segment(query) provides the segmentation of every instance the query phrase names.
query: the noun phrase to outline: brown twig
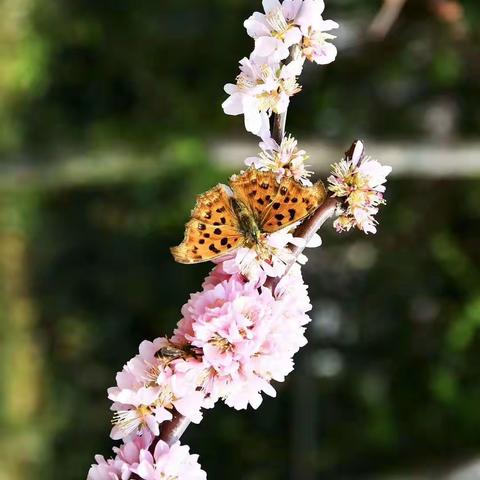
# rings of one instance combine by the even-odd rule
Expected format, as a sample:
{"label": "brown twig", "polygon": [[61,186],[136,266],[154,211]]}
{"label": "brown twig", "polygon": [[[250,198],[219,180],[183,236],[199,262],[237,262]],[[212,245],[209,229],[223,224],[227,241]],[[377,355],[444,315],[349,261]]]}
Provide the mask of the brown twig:
{"label": "brown twig", "polygon": [[160,439],[166,442],[170,446],[176,443],[181,437],[191,422],[187,418],[175,411],[172,420],[163,424],[161,428]]}
{"label": "brown twig", "polygon": [[327,220],[333,216],[337,207],[338,201],[336,198],[329,196],[326,200],[316,211],[313,215],[299,226],[295,231],[294,236],[304,239],[305,241],[304,245],[300,246],[295,246],[291,249],[294,255],[292,260],[287,266],[286,274],[298,257],[303,251],[316,232],[322,227]]}
{"label": "brown twig", "polygon": [[272,138],[276,141],[278,145],[280,145],[285,135],[285,128],[286,124],[287,112],[280,114],[274,114],[273,119]]}

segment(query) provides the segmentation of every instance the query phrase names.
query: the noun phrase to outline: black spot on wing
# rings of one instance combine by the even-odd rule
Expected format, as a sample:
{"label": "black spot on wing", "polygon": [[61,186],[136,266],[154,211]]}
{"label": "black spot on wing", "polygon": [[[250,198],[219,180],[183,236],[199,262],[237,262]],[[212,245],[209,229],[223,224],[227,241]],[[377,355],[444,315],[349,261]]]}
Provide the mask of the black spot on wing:
{"label": "black spot on wing", "polygon": [[214,244],[212,244],[209,246],[209,250],[216,254],[220,253],[220,250],[217,249]]}

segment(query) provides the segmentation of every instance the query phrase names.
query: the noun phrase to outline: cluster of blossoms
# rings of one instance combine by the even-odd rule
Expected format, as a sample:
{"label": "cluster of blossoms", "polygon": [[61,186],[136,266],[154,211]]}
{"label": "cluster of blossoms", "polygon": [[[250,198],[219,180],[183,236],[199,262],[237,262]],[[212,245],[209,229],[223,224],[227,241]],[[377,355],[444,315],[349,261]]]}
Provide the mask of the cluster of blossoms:
{"label": "cluster of blossoms", "polygon": [[137,437],[132,441],[114,449],[115,458],[107,460],[101,455],[94,457],[97,463],[92,466],[88,474],[88,480],[128,480],[132,478],[147,480],[206,480],[207,476],[198,462],[198,455],[190,454],[188,446],[182,446],[178,442],[170,447],[161,440],[155,443],[153,436],[149,434]]}
{"label": "cluster of blossoms", "polygon": [[[265,14],[255,13],[245,23],[248,34],[255,39],[255,48],[250,58],[241,60],[241,72],[235,85],[226,85],[230,97],[223,105],[226,114],[245,114],[246,129],[262,137],[261,153],[245,160],[249,169],[273,173],[278,183],[287,178],[294,191],[306,192],[305,197],[295,196],[284,212],[292,217],[286,228],[268,233],[260,229],[261,223],[256,224],[262,238],[252,249],[245,243],[228,255],[216,260],[217,264],[204,282],[201,291],[192,295],[182,309],[182,316],[172,336],[142,342],[137,353],[116,376],[116,385],[107,391],[114,412],[111,439],[123,441],[121,446],[114,448],[114,459],[97,456],[86,480],[204,480],[206,475],[199,465],[197,455],[191,455],[188,447],[177,442],[170,445],[162,440],[163,425],[179,415],[197,424],[202,420],[202,412],[220,401],[237,410],[259,407],[265,394],[273,397],[277,394],[272,382],[283,382],[294,366],[293,356],[307,343],[305,332],[311,306],[300,266],[307,258],[290,249],[292,245],[301,248],[319,246],[322,240],[315,234],[307,246],[306,241],[291,234],[297,226],[294,206],[310,199],[323,200],[323,186],[310,182],[311,173],[305,163],[308,157],[291,135],[277,143],[270,136],[270,115],[285,113],[291,96],[299,91],[298,77],[306,60],[324,65],[335,60],[336,48],[327,41],[335,37],[326,32],[339,26],[334,22],[322,19],[323,0],[263,0]],[[356,226],[367,233],[376,231],[374,216],[383,200],[384,184],[391,169],[364,156],[363,144],[357,142],[353,152],[333,167],[333,175],[328,179],[331,194],[341,205],[341,216],[334,222],[337,230],[344,231]],[[281,206],[273,201],[263,207],[269,211]],[[285,186],[284,205],[290,202]],[[264,197],[257,197],[256,202],[264,205]],[[279,212],[279,226],[285,216]]]}
{"label": "cluster of blossoms", "polygon": [[117,375],[117,385],[109,389],[108,394],[113,403],[114,417],[111,435],[113,439],[133,439],[146,432],[158,436],[161,423],[172,419],[173,409],[197,424],[202,420],[201,409],[210,407],[221,398],[234,409],[245,409],[249,404],[256,408],[261,404],[261,391],[275,396],[270,380],[283,381],[293,366],[292,356],[305,344],[304,327],[310,320],[307,314],[311,307],[298,265],[293,267],[279,282],[273,290],[264,287],[265,278],[250,282],[242,274],[228,274],[220,263],[206,279],[201,292],[193,294],[182,310],[183,315],[171,339],[159,338],[151,342],[145,341],[140,345],[139,354],[129,361]]}
{"label": "cluster of blossoms", "polygon": [[[262,401],[262,393],[272,396],[276,395],[271,380],[281,382],[293,369],[293,355],[306,344],[305,325],[311,320],[307,313],[311,308],[306,286],[301,275],[300,266],[296,265],[271,289],[265,287],[265,276],[252,283],[239,273],[230,274],[225,271],[224,264],[218,264],[205,281],[202,291],[193,295],[181,311],[183,315],[171,339],[159,338],[152,342],[142,341],[138,355],[131,359],[117,375],[117,385],[107,391],[115,413],[110,437],[124,440],[123,446],[115,449],[116,458],[106,461],[98,455],[87,480],[122,480],[130,478],[132,472],[147,480],[205,478],[194,457],[188,455],[188,448],[175,445],[170,449],[162,442],[158,442],[153,455],[147,452],[153,438],[159,435],[162,423],[172,419],[173,409],[195,423],[201,422],[201,408],[210,408],[219,400],[238,410],[249,407],[258,408]],[[185,469],[184,474],[180,471],[162,477],[159,473],[169,468]]]}
{"label": "cluster of blossoms", "polygon": [[250,58],[245,58],[240,61],[240,73],[235,84],[226,84],[225,90],[229,97],[223,104],[225,113],[231,115],[244,115],[246,130],[265,139],[270,137],[269,119],[272,113],[282,114],[288,109],[290,98],[301,90],[298,80],[306,60],[324,65],[334,61],[337,53],[336,47],[328,41],[336,37],[326,32],[339,27],[335,21],[322,19],[324,0],[284,0],[282,4],[277,0],[263,0],[264,13],[255,12],[244,24],[249,36],[255,40],[255,46]]}
{"label": "cluster of blossoms", "polygon": [[366,233],[377,233],[375,216],[378,212],[378,206],[385,203],[384,197],[386,177],[390,174],[392,168],[388,166],[383,166],[378,162],[365,155],[363,142],[357,141],[350,156],[348,155],[340,162],[332,166],[332,175],[328,178],[329,188],[333,196],[342,200],[341,213],[333,224],[338,232],[348,231],[355,226]]}

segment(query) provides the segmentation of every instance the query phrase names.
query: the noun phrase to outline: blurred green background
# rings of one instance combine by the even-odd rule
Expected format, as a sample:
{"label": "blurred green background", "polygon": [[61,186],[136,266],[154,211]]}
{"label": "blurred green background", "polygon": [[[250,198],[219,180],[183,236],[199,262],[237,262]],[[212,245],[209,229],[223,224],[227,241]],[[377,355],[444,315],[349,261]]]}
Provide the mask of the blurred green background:
{"label": "blurred green background", "polygon": [[[0,480],[83,480],[95,453],[110,454],[108,387],[114,385],[114,375],[135,352],[141,340],[171,333],[189,293],[198,290],[209,265],[186,267],[174,263],[167,248],[179,242],[194,197],[242,166],[238,163],[226,168],[213,159],[211,143],[251,139],[243,132],[242,119],[222,115],[223,84],[235,79],[238,60],[253,48],[241,24],[262,3],[256,0],[0,0],[0,458]],[[294,99],[287,128],[299,138],[338,146],[338,159],[354,138],[397,146],[444,147],[450,151],[468,143],[475,153],[468,176],[446,174],[433,153],[422,177],[405,170],[390,181],[378,235],[367,238],[356,232],[339,237],[328,228],[323,231],[324,247],[311,253],[305,273],[314,306],[309,345],[297,358],[297,367],[275,399],[266,399],[260,410],[237,413],[220,405],[184,435],[212,479],[252,480],[295,479],[480,479],[480,470],[452,474],[480,457],[480,149],[474,150],[480,129],[480,5],[478,0],[407,0],[390,26],[386,20],[395,1],[367,0],[329,0],[326,17],[340,21],[338,61],[328,67],[307,69],[303,78],[304,91]],[[453,153],[447,160],[451,172],[461,159]]]}

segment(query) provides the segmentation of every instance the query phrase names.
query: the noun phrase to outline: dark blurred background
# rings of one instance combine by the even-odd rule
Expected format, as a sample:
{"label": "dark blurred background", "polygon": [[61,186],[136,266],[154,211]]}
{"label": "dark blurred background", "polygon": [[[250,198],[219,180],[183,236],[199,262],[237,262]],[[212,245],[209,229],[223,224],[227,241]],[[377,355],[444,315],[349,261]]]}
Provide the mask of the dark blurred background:
{"label": "dark blurred background", "polygon": [[[243,132],[242,118],[226,117],[221,110],[224,84],[235,79],[238,60],[253,49],[242,25],[244,19],[262,6],[259,0],[0,0],[0,458],[0,480],[83,480],[95,453],[110,454],[110,411],[105,389],[114,384],[114,375],[137,350],[139,341],[170,333],[189,294],[197,290],[210,265],[186,267],[174,263],[167,248],[179,242],[195,196],[242,167],[240,152],[257,153],[256,141]],[[339,159],[354,138],[364,138],[378,159],[398,167],[388,186],[388,206],[382,209],[379,234],[368,238],[357,232],[338,237],[329,227],[323,231],[324,247],[312,252],[305,273],[314,306],[309,333],[310,343],[297,358],[297,367],[275,399],[266,399],[260,410],[236,413],[220,405],[183,437],[199,455],[210,479],[255,480],[480,479],[480,377],[480,142],[480,5],[478,0],[328,0],[326,17],[340,21],[338,61],[327,67],[307,68],[303,78],[304,91],[293,100],[287,129],[313,146],[311,162],[320,172]]]}

